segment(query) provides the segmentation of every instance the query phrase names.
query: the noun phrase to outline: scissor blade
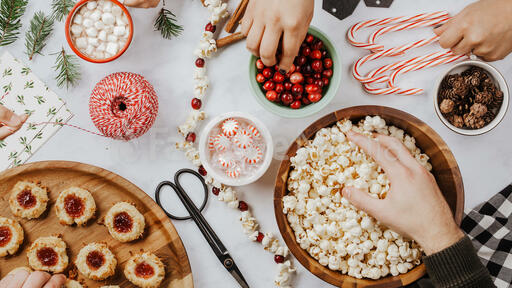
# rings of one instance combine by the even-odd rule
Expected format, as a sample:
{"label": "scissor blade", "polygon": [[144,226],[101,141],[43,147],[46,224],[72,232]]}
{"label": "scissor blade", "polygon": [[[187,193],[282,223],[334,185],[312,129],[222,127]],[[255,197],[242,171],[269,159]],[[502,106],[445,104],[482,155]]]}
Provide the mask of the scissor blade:
{"label": "scissor blade", "polygon": [[239,284],[242,288],[249,288],[249,286],[247,282],[245,280],[243,276],[236,265],[235,263],[231,271],[230,272],[231,274]]}

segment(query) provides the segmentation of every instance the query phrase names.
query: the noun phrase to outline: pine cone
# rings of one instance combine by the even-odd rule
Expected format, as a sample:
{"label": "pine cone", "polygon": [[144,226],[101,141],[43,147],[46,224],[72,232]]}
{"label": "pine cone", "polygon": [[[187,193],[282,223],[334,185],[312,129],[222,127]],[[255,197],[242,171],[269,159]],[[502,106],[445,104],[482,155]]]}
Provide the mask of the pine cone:
{"label": "pine cone", "polygon": [[487,112],[488,110],[486,106],[482,104],[478,103],[476,103],[471,106],[470,111],[471,114],[475,115],[475,117],[480,118],[484,116]]}
{"label": "pine cone", "polygon": [[486,125],[493,121],[496,117],[495,113],[494,113],[491,111],[487,111],[487,113],[483,116],[484,122],[485,120]]}
{"label": "pine cone", "polygon": [[490,104],[493,100],[494,97],[493,96],[490,92],[486,91],[481,91],[483,92],[478,92],[475,96],[475,102],[478,103],[485,105],[486,105]]}
{"label": "pine cone", "polygon": [[467,94],[469,90],[469,88],[466,84],[463,78],[460,78],[460,80],[454,82],[453,85],[453,90],[455,94],[462,98],[464,98]]}
{"label": "pine cone", "polygon": [[447,119],[453,125],[458,128],[463,128],[464,126],[464,121],[462,116],[458,115],[454,115]]}
{"label": "pine cone", "polygon": [[444,99],[441,103],[439,107],[441,112],[444,114],[449,114],[453,112],[455,105],[454,101],[453,101],[449,99]]}
{"label": "pine cone", "polygon": [[487,78],[482,81],[481,82],[481,87],[483,91],[486,91],[493,92],[497,89],[492,79],[491,78]]}
{"label": "pine cone", "polygon": [[501,90],[497,90],[495,94],[494,93],[494,97],[489,105],[492,108],[500,108],[503,102],[504,95],[502,91]]}
{"label": "pine cone", "polygon": [[466,85],[472,87],[478,87],[480,84],[481,81],[478,75],[472,74],[472,75],[465,77],[464,80]]}
{"label": "pine cone", "polygon": [[465,113],[463,117],[465,126],[468,128],[475,129],[479,129],[485,126],[485,122],[483,118],[482,117],[478,117],[472,113]]}
{"label": "pine cone", "polygon": [[459,81],[461,80],[458,80],[462,78],[459,74],[455,74],[453,75],[449,75],[445,77],[447,85],[450,87],[453,87],[454,82]]}

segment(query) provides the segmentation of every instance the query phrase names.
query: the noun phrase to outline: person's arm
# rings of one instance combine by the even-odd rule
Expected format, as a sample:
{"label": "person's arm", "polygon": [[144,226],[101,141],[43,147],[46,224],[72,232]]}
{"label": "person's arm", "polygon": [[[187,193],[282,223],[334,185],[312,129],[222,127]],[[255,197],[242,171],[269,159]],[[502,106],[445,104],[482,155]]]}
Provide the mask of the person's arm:
{"label": "person's arm", "polygon": [[0,140],[2,140],[19,130],[28,118],[28,115],[17,115],[10,110],[1,105],[0,106]]}
{"label": "person's arm", "polygon": [[125,0],[124,3],[124,5],[131,7],[138,8],[153,8],[157,6],[159,4],[160,0]]}
{"label": "person's arm", "polygon": [[375,199],[365,192],[353,187],[345,187],[342,194],[351,203],[374,217],[383,224],[397,232],[418,242],[426,255],[423,259],[433,283],[439,288],[450,287],[477,287],[481,288],[494,287],[488,271],[479,260],[470,241],[456,224],[451,211],[440,190],[433,175],[423,168],[400,141],[393,137],[375,134],[374,140],[360,134],[351,131],[347,133],[349,140],[359,146],[379,164],[385,171],[391,183],[390,191],[384,199]]}
{"label": "person's arm", "polygon": [[[247,38],[246,43],[247,49],[255,55],[260,57],[266,66],[272,66],[278,63],[280,69],[288,72],[293,63],[294,59],[298,54],[300,46],[306,35],[313,16],[314,4],[314,0],[256,0],[249,3],[242,21],[242,32]],[[276,56],[280,45],[282,46],[281,51],[281,59],[277,59]]]}
{"label": "person's arm", "polygon": [[502,59],[512,52],[512,11],[512,0],[481,0],[468,6],[451,20],[442,26],[436,29],[435,33],[440,36],[440,44],[443,48],[450,49],[455,53],[459,55],[472,53],[482,58],[487,61],[493,61]]}
{"label": "person's arm", "polygon": [[61,274],[51,275],[45,272],[37,271],[31,273],[25,270],[19,270],[14,273],[11,273],[5,276],[0,282],[0,288],[60,288],[64,285],[66,281],[66,277]]}

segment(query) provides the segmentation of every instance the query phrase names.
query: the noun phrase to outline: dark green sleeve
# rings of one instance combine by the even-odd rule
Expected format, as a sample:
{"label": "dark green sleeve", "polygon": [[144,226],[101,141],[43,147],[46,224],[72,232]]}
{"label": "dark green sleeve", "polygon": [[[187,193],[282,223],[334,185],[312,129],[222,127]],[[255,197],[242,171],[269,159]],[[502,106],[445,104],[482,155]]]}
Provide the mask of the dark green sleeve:
{"label": "dark green sleeve", "polygon": [[428,274],[436,288],[454,287],[475,288],[494,288],[495,286],[486,267],[482,264],[468,236],[464,236],[462,239],[453,245],[439,252],[423,258]]}

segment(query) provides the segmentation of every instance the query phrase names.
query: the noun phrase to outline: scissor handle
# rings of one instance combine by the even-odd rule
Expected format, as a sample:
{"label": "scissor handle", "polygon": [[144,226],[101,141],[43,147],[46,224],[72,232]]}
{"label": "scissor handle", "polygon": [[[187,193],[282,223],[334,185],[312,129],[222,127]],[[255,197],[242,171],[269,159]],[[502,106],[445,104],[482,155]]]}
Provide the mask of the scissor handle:
{"label": "scissor handle", "polygon": [[208,197],[208,188],[203,178],[200,174],[193,170],[189,169],[181,169],[176,173],[175,177],[175,181],[177,185],[169,181],[162,181],[157,187],[155,193],[155,199],[156,203],[160,206],[166,215],[172,219],[177,220],[185,220],[192,219],[192,215],[182,217],[174,215],[170,213],[165,209],[161,203],[160,194],[164,186],[169,186],[176,192],[181,189],[183,192],[183,189],[179,181],[179,177],[183,174],[192,174],[196,176],[200,180],[203,185],[204,189],[204,193],[205,193],[203,201],[199,209],[202,212],[205,207],[207,203]]}

